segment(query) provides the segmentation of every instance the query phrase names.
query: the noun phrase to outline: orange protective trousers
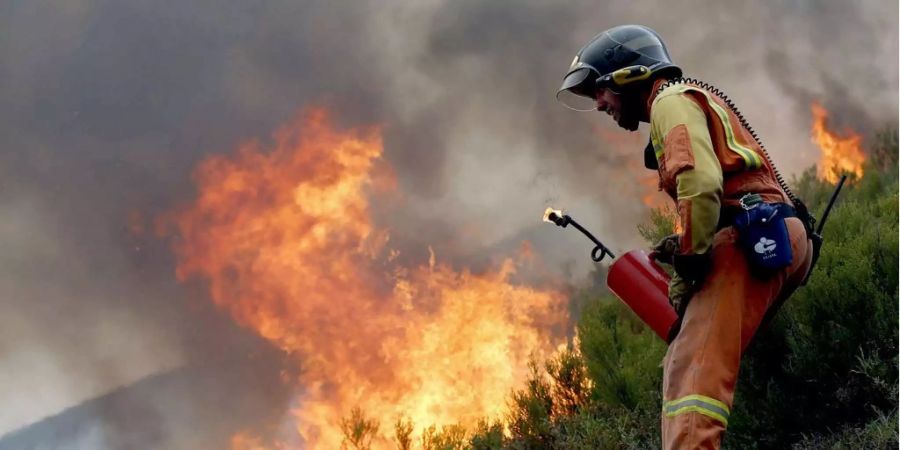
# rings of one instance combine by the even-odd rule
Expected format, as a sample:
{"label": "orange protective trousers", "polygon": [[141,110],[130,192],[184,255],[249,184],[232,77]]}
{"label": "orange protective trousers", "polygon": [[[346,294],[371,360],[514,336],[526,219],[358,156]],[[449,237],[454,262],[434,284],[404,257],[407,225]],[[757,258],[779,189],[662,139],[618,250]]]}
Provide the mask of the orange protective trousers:
{"label": "orange protective trousers", "polygon": [[662,429],[663,449],[718,449],[731,411],[741,356],[768,312],[773,314],[781,304],[801,283],[810,267],[813,245],[808,241],[801,221],[796,218],[786,219],[793,255],[792,264],[787,268],[764,278],[751,274],[747,259],[737,241],[737,232],[731,226],[717,232],[713,240],[711,269],[699,289],[693,296],[685,312],[681,330],[669,347],[664,362]]}

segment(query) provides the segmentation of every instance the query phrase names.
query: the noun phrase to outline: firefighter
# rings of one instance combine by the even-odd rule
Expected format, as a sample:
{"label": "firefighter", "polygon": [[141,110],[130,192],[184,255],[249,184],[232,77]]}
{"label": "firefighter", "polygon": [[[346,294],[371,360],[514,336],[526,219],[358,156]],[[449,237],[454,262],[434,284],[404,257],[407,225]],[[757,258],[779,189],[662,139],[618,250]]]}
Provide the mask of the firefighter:
{"label": "firefighter", "polygon": [[[683,71],[671,61],[666,47],[657,32],[643,26],[629,25],[614,27],[597,35],[576,54],[556,98],[574,110],[606,112],[620,127],[635,132],[640,122],[649,123],[650,142],[644,150],[645,166],[659,172],[659,188],[674,200],[683,232],[664,238],[656,247],[652,256],[673,266],[674,274],[669,285],[669,299],[679,316],[680,326],[670,340],[663,366],[662,444],[665,449],[719,448],[731,412],[740,359],[758,328],[803,281],[811,264],[812,246],[809,237],[812,224],[805,208],[782,181],[758,139],[729,100],[711,85],[681,77]],[[753,246],[744,242],[755,230],[735,226],[761,204],[786,230],[783,242],[763,237]],[[773,267],[764,267],[769,250],[788,257]],[[766,223],[765,216],[753,223]]]}

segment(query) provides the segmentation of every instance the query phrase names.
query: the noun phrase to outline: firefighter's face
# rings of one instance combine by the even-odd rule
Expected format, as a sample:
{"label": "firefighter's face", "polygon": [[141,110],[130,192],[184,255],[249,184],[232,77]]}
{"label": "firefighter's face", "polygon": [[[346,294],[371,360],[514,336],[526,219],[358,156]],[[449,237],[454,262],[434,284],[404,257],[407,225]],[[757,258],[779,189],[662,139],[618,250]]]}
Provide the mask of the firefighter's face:
{"label": "firefighter's face", "polygon": [[608,89],[599,88],[596,95],[597,111],[605,112],[613,118],[619,126],[627,130],[632,131],[637,130],[639,122],[639,117],[635,108],[629,108],[628,105],[623,105],[623,97],[615,93]]}

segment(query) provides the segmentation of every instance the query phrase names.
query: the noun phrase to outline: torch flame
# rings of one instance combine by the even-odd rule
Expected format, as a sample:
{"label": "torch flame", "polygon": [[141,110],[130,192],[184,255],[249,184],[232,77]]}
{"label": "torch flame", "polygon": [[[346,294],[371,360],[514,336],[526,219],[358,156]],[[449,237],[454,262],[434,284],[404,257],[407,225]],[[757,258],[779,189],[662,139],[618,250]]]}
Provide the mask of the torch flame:
{"label": "torch flame", "polygon": [[562,217],[563,215],[562,211],[560,210],[554,209],[551,207],[547,207],[543,215],[543,221],[549,223],[554,223],[550,218],[551,214],[555,214],[556,217]]}
{"label": "torch flame", "polygon": [[[289,419],[293,428],[306,448],[338,449],[343,443],[342,422],[355,408],[381,423],[371,445],[389,449],[390,427],[401,418],[413,420],[415,437],[427,426],[472,425],[480,418],[501,416],[506,410],[507,394],[527,379],[529,358],[549,354],[562,340],[550,331],[560,332],[567,320],[563,291],[537,288],[511,283],[517,265],[511,258],[485,273],[457,270],[438,260],[429,247],[429,261],[415,267],[395,266],[396,250],[387,248],[388,234],[373,224],[367,194],[382,174],[382,142],[379,129],[334,131],[324,110],[313,110],[275,133],[271,150],[258,143],[243,144],[233,156],[213,155],[201,163],[194,173],[199,195],[192,203],[162,218],[161,225],[180,238],[173,240],[179,281],[198,278],[207,282],[210,299],[243,326],[249,328],[294,358],[303,367],[296,381],[296,405]],[[262,448],[260,441],[246,433],[233,437],[234,447]]]}
{"label": "torch flame", "polygon": [[819,178],[835,184],[843,173],[853,174],[858,180],[863,174],[863,164],[865,160],[865,156],[861,148],[861,135],[851,132],[847,137],[841,137],[826,128],[825,123],[828,117],[828,111],[817,103],[813,103],[811,107],[814,120],[811,132],[813,141],[821,151],[821,158],[817,166],[817,173]]}

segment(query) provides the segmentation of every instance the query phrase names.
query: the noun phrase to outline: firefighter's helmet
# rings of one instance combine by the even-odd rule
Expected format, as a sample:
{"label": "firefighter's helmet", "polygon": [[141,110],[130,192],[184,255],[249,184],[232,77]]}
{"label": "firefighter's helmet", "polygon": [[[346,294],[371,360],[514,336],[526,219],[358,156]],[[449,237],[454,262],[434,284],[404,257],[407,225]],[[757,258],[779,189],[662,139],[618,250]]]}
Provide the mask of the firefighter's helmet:
{"label": "firefighter's helmet", "polygon": [[638,25],[623,25],[601,32],[585,45],[576,55],[557,94],[557,99],[569,108],[581,111],[588,111],[596,109],[595,97],[598,88],[605,88],[621,93],[641,85],[643,81],[655,79],[660,75],[671,77],[681,77],[681,69],[672,62],[664,43],[658,34],[650,28]]}

